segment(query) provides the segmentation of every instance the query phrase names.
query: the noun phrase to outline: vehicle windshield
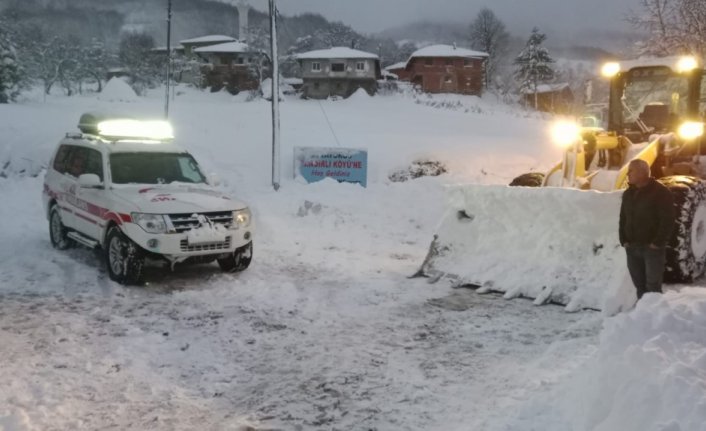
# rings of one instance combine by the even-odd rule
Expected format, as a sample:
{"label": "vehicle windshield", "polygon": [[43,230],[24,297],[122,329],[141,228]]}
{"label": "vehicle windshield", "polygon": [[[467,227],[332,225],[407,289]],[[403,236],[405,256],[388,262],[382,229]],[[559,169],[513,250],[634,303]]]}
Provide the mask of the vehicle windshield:
{"label": "vehicle windshield", "polygon": [[648,126],[659,128],[666,127],[687,115],[689,92],[689,80],[686,76],[674,74],[669,68],[650,68],[636,69],[629,72],[624,91],[623,104],[623,116],[625,123],[633,123],[640,119]]}
{"label": "vehicle windshield", "polygon": [[173,182],[198,183],[205,183],[206,179],[199,169],[198,165],[191,155],[187,153],[150,153],[141,152],[137,153],[115,153],[110,155],[110,167],[113,184],[169,184]]}

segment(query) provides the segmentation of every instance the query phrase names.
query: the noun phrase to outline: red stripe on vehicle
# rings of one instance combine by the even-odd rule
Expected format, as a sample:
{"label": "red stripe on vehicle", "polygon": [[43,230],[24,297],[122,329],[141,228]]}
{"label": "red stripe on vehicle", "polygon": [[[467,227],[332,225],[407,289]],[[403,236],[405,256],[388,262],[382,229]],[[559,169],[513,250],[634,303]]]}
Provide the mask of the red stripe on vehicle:
{"label": "red stripe on vehicle", "polygon": [[112,212],[109,212],[104,215],[104,219],[107,220],[112,221],[119,225],[122,225],[123,221],[121,219],[116,213]]}
{"label": "red stripe on vehicle", "polygon": [[125,214],[121,213],[119,215],[123,222],[128,222],[126,223],[132,222],[131,216],[129,214]]}

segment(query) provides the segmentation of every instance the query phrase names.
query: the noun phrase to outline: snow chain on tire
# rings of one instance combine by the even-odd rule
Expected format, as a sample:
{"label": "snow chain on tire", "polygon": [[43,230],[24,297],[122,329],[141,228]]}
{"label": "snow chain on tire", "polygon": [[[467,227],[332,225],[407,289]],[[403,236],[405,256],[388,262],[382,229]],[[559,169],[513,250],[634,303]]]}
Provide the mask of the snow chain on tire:
{"label": "snow chain on tire", "polygon": [[671,238],[666,251],[666,258],[665,281],[672,282],[691,282],[703,274],[706,262],[706,182],[694,177],[684,176],[669,176],[658,180],[669,189],[673,196],[675,209],[675,223]]}
{"label": "snow chain on tire", "polygon": [[50,239],[53,247],[59,250],[65,250],[69,248],[73,245],[73,241],[67,236],[68,230],[63,224],[61,217],[59,206],[55,204],[51,207],[50,212],[49,223]]}
{"label": "snow chain on tire", "polygon": [[[105,258],[108,272],[111,279],[119,283],[126,285],[136,285],[141,282],[145,256],[144,251],[136,244],[122,233],[118,227],[111,227],[107,234],[105,249]],[[118,254],[122,261],[114,261],[119,256],[111,256],[111,253]],[[114,264],[118,271],[113,268]]]}

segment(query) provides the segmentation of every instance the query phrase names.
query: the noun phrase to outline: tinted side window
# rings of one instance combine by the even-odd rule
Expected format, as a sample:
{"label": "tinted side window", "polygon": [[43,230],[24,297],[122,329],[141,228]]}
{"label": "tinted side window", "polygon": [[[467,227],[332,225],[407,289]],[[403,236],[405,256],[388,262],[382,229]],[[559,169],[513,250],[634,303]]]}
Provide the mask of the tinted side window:
{"label": "tinted side window", "polygon": [[61,145],[54,159],[53,166],[54,170],[60,173],[66,173],[66,166],[68,159],[69,154],[72,147],[65,145]]}
{"label": "tinted side window", "polygon": [[84,171],[81,173],[90,174],[96,174],[103,182],[103,169],[102,156],[100,151],[91,149],[83,149],[87,151],[87,158]]}
{"label": "tinted side window", "polygon": [[74,147],[70,154],[68,161],[66,165],[66,173],[73,176],[77,178],[85,172],[89,149],[82,147]]}

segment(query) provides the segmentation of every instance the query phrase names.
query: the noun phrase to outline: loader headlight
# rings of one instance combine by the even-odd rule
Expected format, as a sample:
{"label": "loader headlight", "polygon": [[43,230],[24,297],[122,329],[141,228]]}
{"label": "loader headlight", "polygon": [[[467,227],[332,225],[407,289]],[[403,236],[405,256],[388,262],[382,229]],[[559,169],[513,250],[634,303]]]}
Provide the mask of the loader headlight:
{"label": "loader headlight", "polygon": [[619,73],[621,68],[620,64],[616,62],[610,62],[604,64],[601,69],[601,75],[607,78],[611,78],[613,77]]}
{"label": "loader headlight", "polygon": [[237,210],[233,212],[233,228],[237,229],[242,228],[248,227],[251,222],[251,213],[249,209],[245,208],[246,209]]}
{"label": "loader headlight", "polygon": [[681,139],[688,140],[692,140],[701,137],[704,133],[704,123],[700,122],[684,122],[678,129],[678,135]]}
{"label": "loader headlight", "polygon": [[695,57],[691,56],[684,56],[679,59],[677,63],[677,71],[680,73],[687,73],[699,67],[699,62]]}
{"label": "loader headlight", "polygon": [[552,141],[559,146],[565,148],[574,144],[581,139],[581,128],[577,123],[569,121],[559,121],[552,126],[551,133]]}
{"label": "loader headlight", "polygon": [[156,234],[167,233],[167,225],[165,219],[163,215],[152,214],[138,213],[132,213],[131,216],[134,223],[135,223],[148,233]]}

